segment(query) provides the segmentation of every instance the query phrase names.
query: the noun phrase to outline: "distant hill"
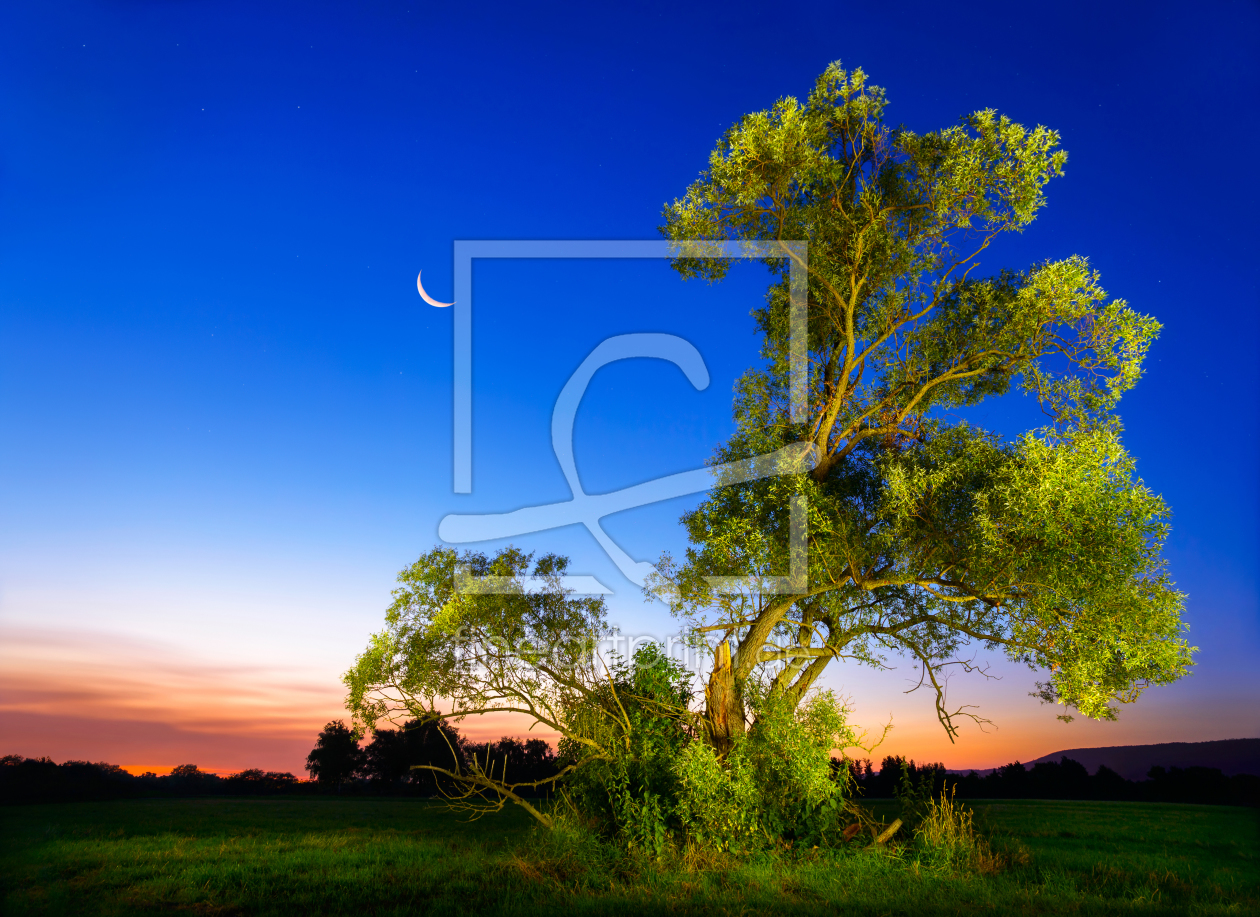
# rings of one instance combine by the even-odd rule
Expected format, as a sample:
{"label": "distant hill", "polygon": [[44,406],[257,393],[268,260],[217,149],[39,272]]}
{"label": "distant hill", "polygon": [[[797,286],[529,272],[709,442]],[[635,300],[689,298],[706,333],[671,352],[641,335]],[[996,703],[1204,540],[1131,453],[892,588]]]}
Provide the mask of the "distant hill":
{"label": "distant hill", "polygon": [[1243,773],[1260,776],[1260,738],[1235,739],[1189,743],[1185,742],[1069,749],[1056,752],[1024,763],[1029,768],[1040,762],[1058,762],[1063,756],[1078,761],[1092,774],[1100,765],[1104,765],[1129,780],[1144,780],[1152,767],[1156,766],[1185,768],[1194,766],[1220,769],[1226,776]]}

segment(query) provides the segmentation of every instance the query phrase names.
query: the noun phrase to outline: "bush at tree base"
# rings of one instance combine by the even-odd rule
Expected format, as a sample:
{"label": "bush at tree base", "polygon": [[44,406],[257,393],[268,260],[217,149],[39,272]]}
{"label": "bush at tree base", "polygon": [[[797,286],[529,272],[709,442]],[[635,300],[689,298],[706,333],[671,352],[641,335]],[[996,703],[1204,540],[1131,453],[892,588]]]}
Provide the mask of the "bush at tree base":
{"label": "bush at tree base", "polygon": [[[831,749],[851,745],[855,740],[846,720],[847,709],[828,691],[815,692],[796,707],[783,698],[746,685],[754,723],[721,758],[706,736],[701,718],[688,708],[692,697],[690,673],[655,643],[638,648],[630,662],[615,661],[606,684],[587,702],[572,709],[568,725],[576,738],[561,739],[559,760],[562,765],[586,762],[562,782],[561,793],[571,812],[603,836],[625,846],[661,854],[671,843],[739,851],[784,842],[825,844],[839,841],[845,825],[855,821],[848,809],[848,770],[832,771]],[[611,754],[588,756],[582,738],[595,740]]]}

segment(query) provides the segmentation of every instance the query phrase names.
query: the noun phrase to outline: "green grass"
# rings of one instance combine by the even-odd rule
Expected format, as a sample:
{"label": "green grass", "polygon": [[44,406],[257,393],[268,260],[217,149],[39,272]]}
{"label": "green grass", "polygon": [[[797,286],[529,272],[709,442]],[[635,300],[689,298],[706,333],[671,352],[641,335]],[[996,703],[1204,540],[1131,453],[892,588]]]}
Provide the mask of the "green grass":
{"label": "green grass", "polygon": [[1113,803],[1006,801],[974,804],[978,819],[1009,863],[995,875],[954,875],[926,868],[909,855],[802,853],[742,860],[714,859],[703,866],[600,861],[598,850],[535,833],[525,814],[510,810],[469,825],[434,802],[351,798],[222,798],[7,807],[0,810],[0,908],[6,914],[110,915],[183,912],[194,914],[566,914],[644,913],[1045,914],[1260,914],[1260,830],[1255,809]]}

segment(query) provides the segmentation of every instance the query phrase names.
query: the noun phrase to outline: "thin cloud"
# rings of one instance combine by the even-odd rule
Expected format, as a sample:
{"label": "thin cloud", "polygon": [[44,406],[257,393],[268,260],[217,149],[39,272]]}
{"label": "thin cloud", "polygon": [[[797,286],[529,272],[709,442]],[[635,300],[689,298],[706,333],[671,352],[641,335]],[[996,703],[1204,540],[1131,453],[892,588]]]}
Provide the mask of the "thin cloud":
{"label": "thin cloud", "polygon": [[114,634],[9,628],[0,630],[0,712],[166,723],[184,730],[224,733],[307,736],[328,718],[343,715],[344,690],[335,676],[321,678],[319,673],[214,662],[159,643]]}
{"label": "thin cloud", "polygon": [[[136,772],[148,769],[161,772],[179,764],[194,763],[204,770],[226,773],[252,767],[302,774],[306,755],[323,725],[331,719],[346,719],[343,688],[336,674],[218,662],[198,657],[172,645],[112,633],[0,627],[0,734],[6,738],[0,753],[68,760],[108,761]],[[553,732],[528,731],[529,723],[521,717],[492,715],[466,718],[458,727],[473,740],[497,739],[505,734],[556,740]]]}

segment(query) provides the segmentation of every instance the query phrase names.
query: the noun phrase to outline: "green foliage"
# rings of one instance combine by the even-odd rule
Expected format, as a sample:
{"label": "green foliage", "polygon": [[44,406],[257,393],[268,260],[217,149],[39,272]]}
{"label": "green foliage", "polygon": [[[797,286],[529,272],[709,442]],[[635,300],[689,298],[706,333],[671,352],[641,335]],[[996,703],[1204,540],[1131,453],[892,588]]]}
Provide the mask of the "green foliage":
{"label": "green foliage", "polygon": [[743,850],[764,844],[760,821],[762,796],[754,771],[745,755],[734,752],[723,763],[711,746],[699,741],[688,746],[674,764],[679,783],[676,813],[679,834],[696,846],[721,850]]}
{"label": "green foliage", "polygon": [[[817,692],[798,705],[776,694],[758,695],[754,725],[723,758],[707,741],[688,705],[690,675],[655,643],[639,647],[630,663],[617,662],[597,702],[585,702],[572,712],[569,729],[599,741],[610,753],[579,768],[565,780],[564,790],[575,815],[587,820],[602,835],[629,849],[661,855],[672,845],[744,852],[781,842],[838,843],[844,822],[853,820],[845,811],[847,768],[833,768],[831,750],[852,744],[854,738],[846,722],[847,711],[830,692]],[[562,760],[577,761],[584,748],[571,737],[561,743]]]}
{"label": "green foliage", "polygon": [[[568,728],[569,710],[598,706],[594,646],[607,631],[605,606],[601,598],[574,598],[561,584],[569,561],[553,554],[538,559],[510,547],[491,556],[436,547],[400,573],[386,617],[386,628],[375,635],[343,678],[348,690],[347,704],[360,728],[373,728],[382,719],[431,723],[485,713],[518,713],[559,732],[583,747],[583,757],[569,765],[568,771],[608,756],[599,738]],[[416,765],[455,784],[454,805],[474,815],[499,810],[510,800],[546,825],[551,820],[529,800],[553,785],[563,771],[541,775],[508,773],[506,756],[462,756],[444,731],[437,732],[450,746],[449,766]]]}
{"label": "green foliage", "polygon": [[[607,678],[582,701],[571,707],[565,720],[566,734],[559,744],[560,763],[574,765],[586,761],[565,781],[565,794],[580,816],[597,825],[603,835],[615,837],[627,847],[662,853],[669,842],[671,814],[679,786],[673,763],[695,739],[689,703],[691,699],[691,675],[680,663],[666,655],[658,643],[639,646],[630,662],[615,659]],[[588,756],[593,744],[604,750],[601,756]]]}
{"label": "green foliage", "polygon": [[[436,719],[489,711],[519,712],[558,730],[565,710],[597,680],[592,669],[593,644],[607,631],[605,606],[601,598],[573,598],[559,584],[569,561],[553,554],[538,559],[510,547],[492,556],[440,548],[429,551],[401,573],[386,615],[386,628],[374,636],[343,679],[349,691],[347,705],[361,727],[373,727],[378,720]],[[499,576],[499,582],[479,591],[474,579]],[[529,575],[544,585],[526,590],[524,580]]]}
{"label": "green foliage", "polygon": [[[825,668],[839,657],[881,668],[892,653],[915,660],[951,740],[970,711],[945,705],[946,667],[974,668],[968,647],[999,652],[1046,674],[1035,695],[1103,720],[1151,685],[1174,682],[1193,664],[1181,616],[1184,599],[1167,576],[1161,554],[1168,529],[1168,507],[1142,483],[1120,441],[1119,398],[1135,385],[1160,324],[1107,294],[1085,258],[1078,256],[980,275],[977,258],[1003,233],[1023,231],[1045,203],[1044,188],[1067,162],[1056,132],[981,110],[940,131],[922,134],[886,124],[884,91],[833,63],[804,102],[789,98],[743,118],[722,137],[698,181],[664,211],[664,236],[682,242],[749,240],[780,245],[764,306],[756,311],[764,358],[736,386],[734,436],[716,450],[715,463],[751,458],[791,445],[809,447],[808,472],[719,485],[684,521],[691,544],[681,565],[664,558],[650,589],[687,621],[692,645],[721,647],[699,712],[688,676],[656,646],[602,670],[592,650],[608,629],[602,600],[571,597],[560,585],[567,560],[506,549],[490,557],[435,548],[402,573],[385,624],[344,677],[357,728],[385,718],[430,721],[488,712],[517,712],[561,734],[563,816],[615,846],[660,858],[672,849],[750,851],[784,844],[832,847],[847,821],[847,766],[833,778],[830,752],[859,744],[837,699],[814,688]],[[554,779],[516,782],[476,758],[448,773],[485,812],[511,799],[550,827],[557,822],[526,799]],[[1020,388],[1040,402],[1049,423],[1009,442],[965,422],[966,409]],[[802,501],[807,507],[806,590],[786,596],[757,586],[789,568],[789,528]],[[675,265],[683,276],[721,277],[730,263],[680,245]],[[791,408],[793,347],[805,344],[805,416]],[[947,819],[917,788],[902,799],[911,822]],[[793,298],[807,296],[806,341],[792,343]],[[718,593],[713,576],[740,577],[745,588]]]}
{"label": "green foliage", "polygon": [[768,693],[753,699],[754,724],[729,757],[747,759],[759,797],[759,814],[763,834],[773,838],[819,845],[836,842],[845,822],[853,821],[845,812],[848,766],[833,767],[831,750],[851,746],[857,741],[847,723],[847,710],[830,691],[815,691],[799,704],[779,693]]}
{"label": "green foliage", "polygon": [[[979,111],[942,130],[921,135],[884,122],[887,98],[864,74],[832,64],[804,102],[789,97],[742,119],[720,139],[698,181],[664,210],[663,233],[672,240],[808,241],[807,257],[783,245],[783,258],[765,259],[773,277],[764,306],[756,311],[764,361],[740,379],[735,398],[736,433],[715,452],[714,463],[732,462],[804,442],[812,448],[809,472],[718,487],[684,521],[691,544],[681,565],[663,558],[653,590],[698,632],[721,632],[733,642],[736,683],[765,670],[775,691],[799,703],[834,658],[881,667],[893,653],[917,661],[951,740],[968,711],[945,706],[946,666],[962,665],[967,645],[998,651],[1047,674],[1036,695],[1098,719],[1115,718],[1117,703],[1133,702],[1147,686],[1180,679],[1193,663],[1181,616],[1184,600],[1168,577],[1160,554],[1168,531],[1168,507],[1142,483],[1120,441],[1119,399],[1139,381],[1144,356],[1160,330],[1158,322],[1109,297],[1085,258],[1079,256],[981,276],[977,258],[1003,233],[1023,231],[1045,203],[1044,187],[1066,164],[1057,133],[1044,127],[1026,128],[990,111]],[[808,500],[808,580],[805,594],[717,593],[708,577],[781,575],[788,567],[789,504],[797,494]],[[1009,442],[965,422],[966,409],[1019,388],[1040,401],[1049,425]],[[789,398],[790,330],[789,260],[806,279],[808,380],[805,418],[793,421]],[[684,277],[721,278],[730,261],[687,257],[682,247],[675,265]]]}
{"label": "green foliage", "polygon": [[678,808],[681,835],[692,843],[731,850],[748,849],[784,841],[799,841],[814,845],[839,842],[844,822],[853,820],[845,812],[845,784],[835,776],[847,777],[847,768],[834,769],[831,760],[832,748],[851,744],[844,711],[830,692],[820,692],[798,707],[780,695],[767,695],[754,702],[756,721],[748,733],[740,738],[722,761],[710,747],[696,742],[677,764],[681,787]]}

